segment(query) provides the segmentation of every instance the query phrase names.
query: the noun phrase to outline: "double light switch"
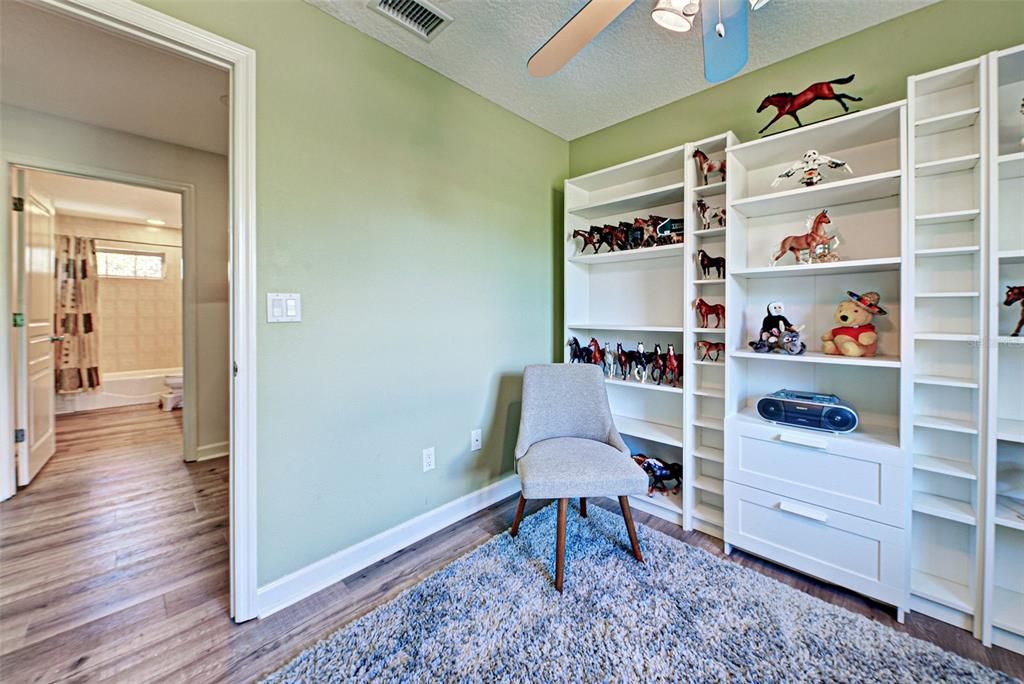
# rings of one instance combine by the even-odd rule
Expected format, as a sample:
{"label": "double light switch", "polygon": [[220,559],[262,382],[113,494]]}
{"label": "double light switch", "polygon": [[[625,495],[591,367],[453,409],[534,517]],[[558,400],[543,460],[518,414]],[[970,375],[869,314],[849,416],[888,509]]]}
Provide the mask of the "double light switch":
{"label": "double light switch", "polygon": [[297,293],[267,293],[267,319],[269,323],[284,322],[297,322],[301,321],[301,295]]}

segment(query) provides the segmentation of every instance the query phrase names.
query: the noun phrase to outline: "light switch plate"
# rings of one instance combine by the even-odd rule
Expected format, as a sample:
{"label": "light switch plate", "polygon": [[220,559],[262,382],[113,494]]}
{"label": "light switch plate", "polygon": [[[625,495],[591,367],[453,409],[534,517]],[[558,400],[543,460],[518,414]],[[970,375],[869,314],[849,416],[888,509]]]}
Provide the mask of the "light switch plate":
{"label": "light switch plate", "polygon": [[301,322],[301,295],[298,293],[267,293],[267,321],[271,323],[286,322]]}

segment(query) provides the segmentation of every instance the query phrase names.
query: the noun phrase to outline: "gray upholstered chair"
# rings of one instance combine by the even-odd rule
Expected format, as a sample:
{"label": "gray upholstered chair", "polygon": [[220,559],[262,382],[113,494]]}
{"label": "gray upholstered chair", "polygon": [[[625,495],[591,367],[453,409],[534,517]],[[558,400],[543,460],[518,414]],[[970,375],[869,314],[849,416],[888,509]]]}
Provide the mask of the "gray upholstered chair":
{"label": "gray upholstered chair", "polygon": [[567,511],[569,498],[580,497],[580,515],[585,518],[587,497],[618,497],[635,558],[643,561],[628,501],[627,495],[647,493],[648,476],[633,460],[614,424],[600,366],[587,364],[552,364],[528,366],[524,373],[522,412],[515,454],[521,485],[521,493],[510,534],[516,537],[527,499],[558,499],[558,510],[555,587],[561,593],[563,584]]}

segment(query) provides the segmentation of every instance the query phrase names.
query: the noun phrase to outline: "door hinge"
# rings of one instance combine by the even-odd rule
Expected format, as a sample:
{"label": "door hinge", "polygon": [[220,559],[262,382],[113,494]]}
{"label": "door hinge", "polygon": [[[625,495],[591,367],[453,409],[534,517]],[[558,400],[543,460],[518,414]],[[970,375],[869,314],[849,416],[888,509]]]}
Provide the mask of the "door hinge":
{"label": "door hinge", "polygon": [[12,207],[13,211],[18,212],[24,211],[24,198],[15,196],[16,197],[12,197]]}
{"label": "door hinge", "polygon": [[18,328],[25,326],[25,319],[23,313],[13,313],[13,327]]}
{"label": "door hinge", "polygon": [[232,362],[233,377],[237,377],[238,371],[238,366],[237,362]]}
{"label": "door hinge", "polygon": [[16,429],[14,433],[14,440],[16,444],[25,442],[26,440],[25,429]]}

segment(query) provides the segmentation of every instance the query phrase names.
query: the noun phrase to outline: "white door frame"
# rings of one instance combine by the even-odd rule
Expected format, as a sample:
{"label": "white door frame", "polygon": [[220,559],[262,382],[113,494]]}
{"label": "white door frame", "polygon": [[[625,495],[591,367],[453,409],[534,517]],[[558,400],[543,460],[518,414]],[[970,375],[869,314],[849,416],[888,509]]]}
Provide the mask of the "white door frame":
{"label": "white door frame", "polygon": [[[230,545],[231,613],[237,623],[257,617],[256,492],[256,325],[255,176],[255,51],[138,4],[105,0],[27,0],[29,3],[223,69],[230,73],[230,150],[229,154],[231,241],[231,361],[236,369],[231,387],[230,478]],[[0,318],[10,327],[10,221],[12,208],[9,196],[11,164],[117,179],[117,175],[101,169],[74,168],[55,160],[19,158],[0,149],[6,197],[0,223],[0,278]],[[0,434],[9,436],[0,440],[0,501],[16,493],[14,472],[11,335],[0,335]],[[125,181],[139,184],[139,177],[123,176]],[[167,180],[146,179],[167,186]]]}

